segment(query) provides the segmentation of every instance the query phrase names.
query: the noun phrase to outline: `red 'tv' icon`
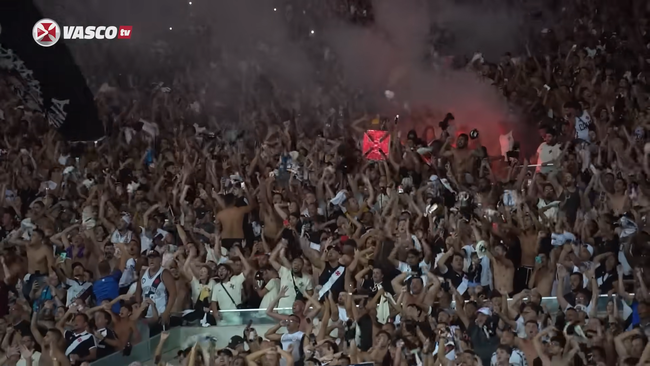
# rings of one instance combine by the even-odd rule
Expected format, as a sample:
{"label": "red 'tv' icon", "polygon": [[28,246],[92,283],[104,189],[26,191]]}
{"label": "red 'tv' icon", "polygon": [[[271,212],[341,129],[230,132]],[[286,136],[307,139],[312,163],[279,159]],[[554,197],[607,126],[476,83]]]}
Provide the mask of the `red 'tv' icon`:
{"label": "red 'tv' icon", "polygon": [[120,26],[118,32],[118,39],[129,39],[131,38],[132,26]]}

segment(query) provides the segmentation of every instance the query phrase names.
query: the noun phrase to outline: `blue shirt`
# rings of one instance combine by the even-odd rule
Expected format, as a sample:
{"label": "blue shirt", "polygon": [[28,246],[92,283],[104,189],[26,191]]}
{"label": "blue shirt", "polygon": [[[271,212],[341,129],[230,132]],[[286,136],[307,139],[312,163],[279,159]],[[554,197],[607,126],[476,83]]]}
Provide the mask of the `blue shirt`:
{"label": "blue shirt", "polygon": [[51,287],[47,286],[41,291],[39,298],[34,301],[33,306],[33,310],[34,312],[38,312],[45,302],[54,298],[53,294],[51,293],[50,288]]}
{"label": "blue shirt", "polygon": [[[93,292],[95,296],[97,304],[101,304],[102,301],[107,300],[111,301],[119,296],[119,280],[122,274],[120,270],[116,270],[110,275],[99,279],[93,283]],[[115,314],[119,314],[120,308],[120,303],[113,304],[112,310]]]}
{"label": "blue shirt", "polygon": [[632,326],[634,327],[638,326],[641,322],[640,316],[638,312],[638,302],[635,298],[630,306],[633,311],[632,316]]}

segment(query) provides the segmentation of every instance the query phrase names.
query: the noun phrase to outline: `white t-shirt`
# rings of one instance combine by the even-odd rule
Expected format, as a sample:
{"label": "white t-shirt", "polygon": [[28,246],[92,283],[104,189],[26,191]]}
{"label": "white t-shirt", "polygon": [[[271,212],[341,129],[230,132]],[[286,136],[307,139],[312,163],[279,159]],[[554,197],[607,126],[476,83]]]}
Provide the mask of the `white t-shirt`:
{"label": "white t-shirt", "polygon": [[297,295],[295,289],[296,286],[303,293],[313,290],[313,286],[310,277],[303,274],[302,277],[293,276],[291,269],[282,266],[278,272],[280,280],[280,287],[287,287],[287,296],[281,299],[278,306],[281,308],[291,308]]}
{"label": "white t-shirt", "polygon": [[116,244],[118,243],[127,244],[130,242],[133,235],[133,232],[129,230],[126,231],[125,235],[123,235],[116,229],[111,236],[111,243]]}
{"label": "white t-shirt", "polygon": [[583,111],[583,112],[580,116],[575,118],[575,138],[580,139],[590,142],[589,135],[589,127],[591,123],[591,117],[587,111]]}
{"label": "white t-shirt", "polygon": [[[146,253],[148,250],[153,249],[154,245],[153,242],[153,238],[154,237],[150,238],[145,234],[145,228],[141,226],[141,233],[140,237],[141,247],[141,253]],[[163,236],[163,242],[169,233],[168,232],[161,229],[157,229],[153,236],[155,237],[155,236],[159,234]]]}
{"label": "white t-shirt", "polygon": [[73,279],[66,279],[65,283],[68,287],[67,291],[67,295],[66,306],[69,306],[76,298],[84,293],[88,289],[93,285],[89,282],[79,282]]}
{"label": "white t-shirt", "polygon": [[[428,264],[423,260],[418,265],[422,273],[421,278],[423,282],[423,285],[426,286],[427,282],[427,273],[428,273],[430,269],[430,265]],[[410,266],[406,263],[400,261],[398,266],[397,268],[400,272],[404,273],[405,272],[409,272],[412,270]],[[404,280],[408,280],[411,276],[409,276]]]}
{"label": "white t-shirt", "polygon": [[137,277],[135,273],[136,262],[134,258],[129,258],[126,263],[125,269],[122,273],[119,283],[120,288],[129,286],[136,281]]}
{"label": "white t-shirt", "polygon": [[[32,356],[32,365],[37,366],[39,365],[39,362],[41,354],[40,352],[34,351],[33,355]],[[25,359],[21,357],[21,359],[17,362],[16,366],[24,366],[26,365],[26,361]]]}
{"label": "white t-shirt", "polygon": [[260,304],[260,309],[266,309],[269,305],[279,294],[281,280],[277,278],[273,278],[266,284],[264,288],[268,291],[264,296]]}
{"label": "white t-shirt", "polygon": [[203,284],[194,276],[190,282],[192,303],[195,304],[199,299],[202,300],[205,298],[211,299],[212,292],[215,285],[215,283],[211,278],[207,284]]}
{"label": "white t-shirt", "polygon": [[242,272],[239,274],[231,277],[228,282],[215,284],[213,288],[211,302],[217,302],[220,310],[233,310],[237,308],[237,305],[241,304],[242,300],[242,289],[245,278]]}
{"label": "white t-shirt", "polygon": [[[512,351],[509,361],[510,366],[527,366],[528,364],[524,353],[520,350],[516,348],[513,348]],[[490,365],[492,366],[496,366],[497,364],[497,359],[496,352],[494,352],[492,356]]]}
{"label": "white t-shirt", "polygon": [[540,209],[542,209],[552,204],[553,204],[553,206],[544,211],[544,215],[550,220],[556,221],[558,217],[559,210],[559,206],[555,204],[552,203],[556,201],[550,202],[548,202],[543,199],[540,198],[538,202],[537,207]]}
{"label": "white t-shirt", "polygon": [[[562,151],[560,144],[550,145],[544,142],[537,148],[537,153],[538,157],[537,164],[543,164],[552,162],[560,156]],[[552,166],[544,167],[538,166],[537,171],[545,174],[555,170],[557,168]]]}

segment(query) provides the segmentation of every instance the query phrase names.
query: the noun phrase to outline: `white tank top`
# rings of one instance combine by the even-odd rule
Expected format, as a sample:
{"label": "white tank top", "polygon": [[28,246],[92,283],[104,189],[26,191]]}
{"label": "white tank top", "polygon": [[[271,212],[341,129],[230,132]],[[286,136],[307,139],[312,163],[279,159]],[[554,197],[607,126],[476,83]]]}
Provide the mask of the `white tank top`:
{"label": "white tank top", "polygon": [[[166,288],[162,279],[163,267],[162,267],[152,276],[149,275],[149,270],[146,270],[142,277],[142,295],[143,299],[149,297],[154,303],[159,315],[164,312],[167,304],[168,296]],[[146,318],[149,318],[153,316],[152,307],[147,310]]]}

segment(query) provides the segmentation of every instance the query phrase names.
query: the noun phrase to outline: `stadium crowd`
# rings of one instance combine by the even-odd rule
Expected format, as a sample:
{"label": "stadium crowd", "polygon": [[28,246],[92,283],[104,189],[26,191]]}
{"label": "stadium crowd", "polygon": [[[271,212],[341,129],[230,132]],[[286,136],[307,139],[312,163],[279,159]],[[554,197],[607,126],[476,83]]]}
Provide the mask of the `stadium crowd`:
{"label": "stadium crowd", "polygon": [[[220,310],[261,309],[278,323],[262,335],[251,324],[223,350],[188,348],[174,362],[184,365],[373,365],[408,366],[645,365],[650,359],[649,229],[645,220],[650,207],[649,163],[650,93],[646,80],[650,67],[648,9],[633,2],[578,1],[566,4],[552,28],[541,30],[525,55],[506,54],[494,63],[477,56],[458,65],[495,87],[524,118],[539,125],[539,148],[529,157],[518,142],[508,144],[503,154],[483,148],[479,130],[466,134],[450,133],[456,121],[450,113],[437,125],[415,112],[407,117],[418,130],[405,131],[389,117],[334,112],[325,121],[303,123],[279,97],[257,111],[255,128],[245,132],[208,123],[188,124],[201,109],[165,85],[141,92],[137,102],[124,102],[135,92],[104,84],[96,99],[110,132],[104,140],[82,144],[64,142],[13,90],[12,74],[3,74],[0,84],[1,111],[0,222],[1,257],[0,322],[2,365],[85,365],[114,352],[127,352],[142,339],[139,325],[147,324],[151,335],[162,333],[161,344],[168,338],[167,328],[184,325],[207,326],[237,323],[239,314]],[[360,146],[367,130],[384,130],[391,136],[388,149],[375,152],[378,160],[367,159]],[[256,91],[270,93],[262,84]]]}

